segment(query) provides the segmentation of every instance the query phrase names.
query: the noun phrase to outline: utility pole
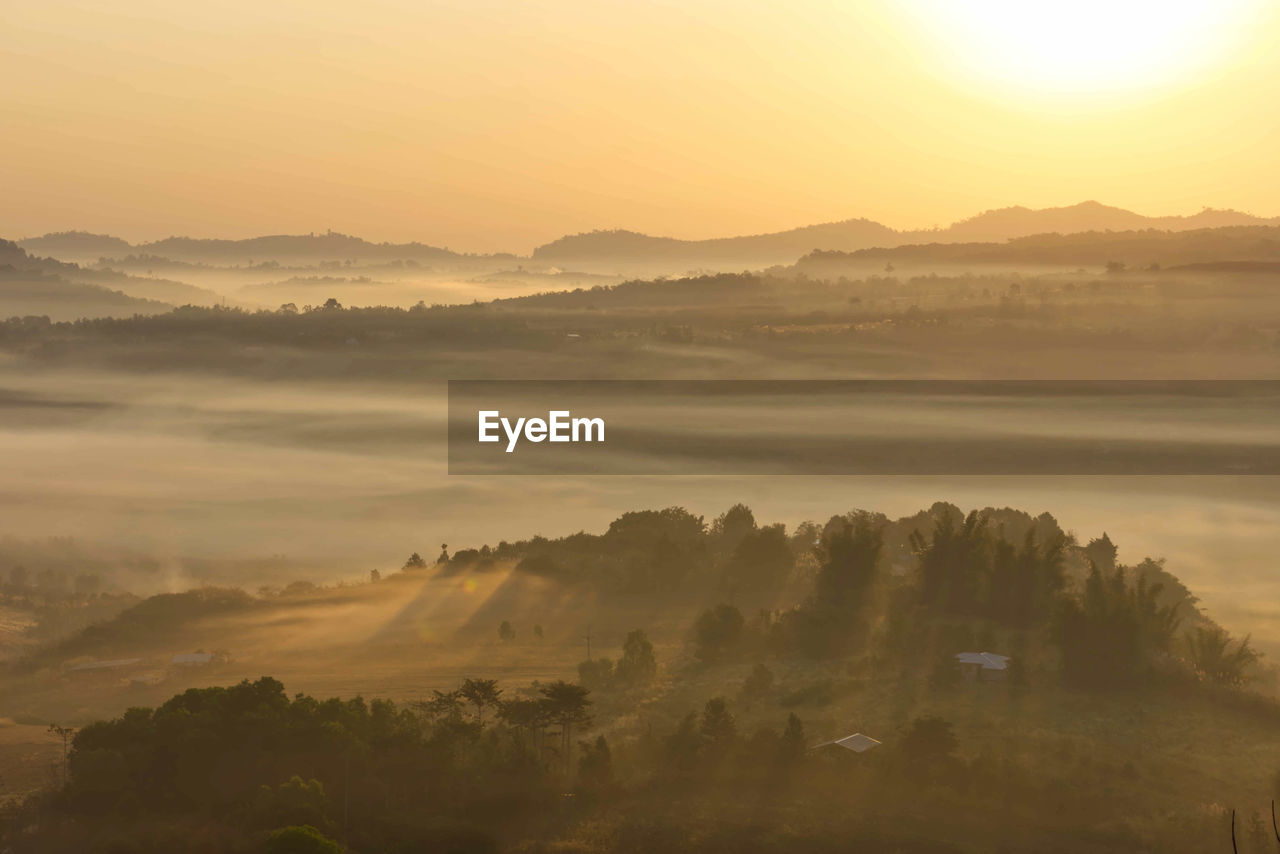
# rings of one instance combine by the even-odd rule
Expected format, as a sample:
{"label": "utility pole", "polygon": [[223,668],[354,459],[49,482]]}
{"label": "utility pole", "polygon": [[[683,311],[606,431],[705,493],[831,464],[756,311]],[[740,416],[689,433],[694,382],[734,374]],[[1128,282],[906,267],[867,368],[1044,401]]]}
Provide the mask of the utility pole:
{"label": "utility pole", "polygon": [[592,636],[590,633],[590,629],[588,629],[588,632],[585,636],[586,646],[587,660],[590,661],[591,659],[591,644]]}

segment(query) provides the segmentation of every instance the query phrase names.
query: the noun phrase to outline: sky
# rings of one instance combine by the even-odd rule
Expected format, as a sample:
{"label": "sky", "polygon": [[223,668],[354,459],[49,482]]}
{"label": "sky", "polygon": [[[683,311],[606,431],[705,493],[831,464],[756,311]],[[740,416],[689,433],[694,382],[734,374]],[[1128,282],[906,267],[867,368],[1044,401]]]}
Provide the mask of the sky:
{"label": "sky", "polygon": [[114,234],[136,242],[176,235],[226,237],[336,230],[378,240],[417,240],[462,251],[524,251],[563,234],[612,227],[695,239],[772,230],[864,216],[897,228],[931,227],[1007,205],[1058,206],[1092,198],[1152,215],[1193,213],[1206,206],[1280,215],[1280,5],[1258,0],[1077,0],[1071,3],[986,0],[792,0],[788,2],[608,0],[228,0],[213,5],[151,0],[6,0],[0,19],[0,234],[12,239],[72,228]]}

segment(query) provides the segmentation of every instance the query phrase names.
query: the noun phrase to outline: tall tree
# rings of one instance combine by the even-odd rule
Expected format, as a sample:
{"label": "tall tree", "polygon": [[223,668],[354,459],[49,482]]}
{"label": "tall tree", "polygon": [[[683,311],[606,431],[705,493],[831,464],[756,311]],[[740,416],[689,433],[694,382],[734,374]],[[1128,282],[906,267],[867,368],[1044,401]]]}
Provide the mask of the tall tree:
{"label": "tall tree", "polygon": [[557,681],[544,686],[540,690],[548,719],[560,725],[561,746],[566,776],[571,768],[572,731],[575,726],[586,727],[592,720],[588,712],[592,700],[588,699],[589,691],[582,686],[562,681]]}
{"label": "tall tree", "polygon": [[656,677],[657,665],[653,646],[642,629],[636,629],[628,633],[623,645],[623,652],[615,666],[615,675],[623,683],[634,686],[648,685]]}
{"label": "tall tree", "polygon": [[463,683],[458,692],[461,697],[476,708],[476,717],[477,723],[483,726],[483,714],[486,707],[498,706],[502,692],[497,686],[497,680],[472,679],[468,678]]}

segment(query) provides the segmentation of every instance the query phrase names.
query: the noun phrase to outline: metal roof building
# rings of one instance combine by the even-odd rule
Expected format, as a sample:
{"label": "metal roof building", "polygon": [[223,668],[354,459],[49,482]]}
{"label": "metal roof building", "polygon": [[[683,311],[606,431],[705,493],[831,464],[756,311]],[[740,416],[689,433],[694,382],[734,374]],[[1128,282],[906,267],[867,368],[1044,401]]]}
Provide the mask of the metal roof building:
{"label": "metal roof building", "polygon": [[853,734],[836,740],[824,742],[811,748],[810,752],[836,747],[855,753],[862,753],[880,745],[880,741],[860,733]]}
{"label": "metal roof building", "polygon": [[965,676],[969,678],[980,678],[986,681],[999,681],[1005,678],[1011,658],[1007,656],[986,652],[962,652],[956,654],[955,658]]}

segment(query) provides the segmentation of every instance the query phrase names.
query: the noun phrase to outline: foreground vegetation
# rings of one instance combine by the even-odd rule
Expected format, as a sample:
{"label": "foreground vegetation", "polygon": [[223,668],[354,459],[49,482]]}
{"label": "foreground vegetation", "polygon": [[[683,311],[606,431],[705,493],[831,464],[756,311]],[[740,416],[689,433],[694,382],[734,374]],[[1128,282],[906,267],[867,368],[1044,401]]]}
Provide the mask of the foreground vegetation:
{"label": "foreground vegetation", "polygon": [[[1262,817],[1280,761],[1280,705],[1251,689],[1268,673],[1246,638],[1234,638],[1195,607],[1188,591],[1156,561],[1122,567],[1106,535],[1080,544],[1051,518],[1002,509],[970,512],[941,504],[899,521],[861,510],[789,532],[736,505],[710,524],[678,508],[626,514],[605,533],[443,552],[434,563],[412,555],[402,572],[378,580],[480,576],[503,564],[563,587],[593,587],[603,614],[612,599],[638,595],[705,601],[686,624],[684,650],[661,661],[644,627],[631,630],[618,648],[582,661],[576,682],[502,683],[479,674],[414,701],[317,699],[265,677],[223,687],[189,689],[153,708],[137,708],[74,731],[58,785],[31,798],[10,822],[5,840],[11,851],[397,852],[402,851],[839,851],[1224,851],[1235,808],[1242,850],[1265,850]],[[172,627],[149,618],[186,599],[159,596],[87,631],[99,642]],[[980,649],[1012,655],[1010,670],[1001,682],[964,679],[954,654]],[[883,743],[863,755],[813,746],[857,730]],[[223,609],[253,607],[247,599],[201,596]],[[497,643],[510,643],[516,631],[507,620],[492,629]]]}

